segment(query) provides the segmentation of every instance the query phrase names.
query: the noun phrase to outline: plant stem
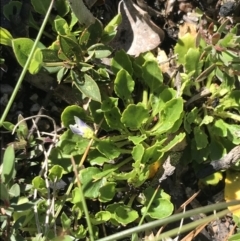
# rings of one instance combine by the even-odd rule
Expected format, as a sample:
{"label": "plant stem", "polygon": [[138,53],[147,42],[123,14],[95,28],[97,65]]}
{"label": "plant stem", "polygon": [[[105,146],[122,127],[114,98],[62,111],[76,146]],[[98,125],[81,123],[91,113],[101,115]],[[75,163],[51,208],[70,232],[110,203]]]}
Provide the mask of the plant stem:
{"label": "plant stem", "polygon": [[12,105],[17,94],[19,90],[23,80],[27,71],[32,58],[35,51],[38,43],[42,35],[43,31],[45,27],[51,12],[54,2],[54,0],[52,0],[50,4],[47,12],[43,22],[40,29],[33,46],[26,62],[14,90],[4,111],[0,120],[0,127],[1,127],[6,118],[7,115]]}
{"label": "plant stem", "polygon": [[[238,201],[233,201],[226,203],[219,203],[199,208],[185,212],[186,213],[175,214],[171,216],[161,220],[152,221],[152,222],[144,224],[143,225],[132,228],[130,228],[127,230],[122,231],[104,238],[98,239],[98,241],[109,241],[123,239],[124,237],[128,237],[132,235],[133,233],[137,233],[142,232],[148,230],[153,230],[153,229],[162,225],[171,223],[182,219],[183,218],[190,217],[197,214],[202,213],[212,212],[215,210],[217,210],[225,208],[228,206],[233,206],[239,204],[240,204],[240,203],[239,199]],[[203,218],[201,221],[204,220]]]}

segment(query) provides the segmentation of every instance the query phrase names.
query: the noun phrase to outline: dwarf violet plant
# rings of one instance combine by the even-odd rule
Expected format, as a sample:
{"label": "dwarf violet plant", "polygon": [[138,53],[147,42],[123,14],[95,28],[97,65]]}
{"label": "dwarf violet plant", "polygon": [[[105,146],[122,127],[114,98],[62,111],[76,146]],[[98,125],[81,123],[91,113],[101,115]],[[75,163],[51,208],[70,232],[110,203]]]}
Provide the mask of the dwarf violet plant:
{"label": "dwarf violet plant", "polygon": [[83,138],[92,139],[94,137],[94,133],[92,129],[93,128],[89,128],[91,127],[89,126],[84,122],[80,119],[78,117],[74,116],[74,119],[76,124],[72,125],[70,124],[69,126],[72,132],[75,134],[82,136]]}

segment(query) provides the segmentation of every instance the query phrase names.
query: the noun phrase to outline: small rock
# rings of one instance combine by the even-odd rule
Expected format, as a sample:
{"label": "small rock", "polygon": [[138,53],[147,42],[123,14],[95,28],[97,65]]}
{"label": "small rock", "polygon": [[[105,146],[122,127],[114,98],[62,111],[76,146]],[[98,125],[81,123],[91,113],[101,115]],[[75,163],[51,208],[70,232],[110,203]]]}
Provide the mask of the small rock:
{"label": "small rock", "polygon": [[0,84],[0,93],[5,94],[11,94],[13,90],[13,87],[7,84]]}
{"label": "small rock", "polygon": [[30,112],[38,112],[40,108],[40,105],[37,103],[35,103],[35,105],[34,103],[30,109]]}
{"label": "small rock", "polygon": [[220,8],[219,15],[223,17],[225,17],[229,16],[233,14],[236,6],[235,2],[227,1],[229,2],[224,3]]}

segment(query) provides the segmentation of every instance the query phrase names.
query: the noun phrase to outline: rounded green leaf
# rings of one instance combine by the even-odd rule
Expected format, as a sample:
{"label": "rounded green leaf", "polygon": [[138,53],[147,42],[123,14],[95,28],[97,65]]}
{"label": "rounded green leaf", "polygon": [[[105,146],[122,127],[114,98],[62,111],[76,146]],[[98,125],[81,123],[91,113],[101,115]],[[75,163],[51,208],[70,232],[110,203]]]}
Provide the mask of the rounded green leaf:
{"label": "rounded green leaf", "polygon": [[205,148],[208,144],[208,138],[207,134],[203,131],[203,129],[198,126],[197,125],[194,129],[194,135],[196,143],[196,146],[198,150],[201,149]]}
{"label": "rounded green leaf", "polygon": [[31,0],[31,2],[33,6],[35,11],[43,15],[46,15],[46,13],[49,7],[51,0],[40,0],[42,1],[35,0]]}
{"label": "rounded green leaf", "polygon": [[39,176],[35,177],[32,181],[33,188],[34,188],[38,190],[38,191],[44,195],[45,194],[47,194],[47,190],[45,181],[44,180],[44,179]]}
{"label": "rounded green leaf", "polygon": [[[174,207],[172,203],[167,199],[161,198],[157,198],[159,199],[154,199],[154,200],[150,206],[147,212],[148,215],[152,218],[156,219],[160,219],[165,218],[171,215],[174,209]],[[146,207],[142,208],[141,212],[144,213],[146,209]]]}
{"label": "rounded green leaf", "polygon": [[148,110],[144,108],[143,104],[139,103],[136,105],[132,104],[128,105],[126,109],[124,111],[121,118],[121,122],[127,127],[134,129],[138,129],[146,122],[149,117]]}
{"label": "rounded green leaf", "polygon": [[61,149],[62,153],[66,155],[70,155],[74,156],[83,154],[85,151],[89,143],[89,140],[79,135],[74,134],[71,130],[68,129],[68,130],[63,133],[60,138],[60,140],[57,144],[57,148],[58,147]]}
{"label": "rounded green leaf", "polygon": [[178,58],[177,60],[179,64],[183,64],[184,65],[186,61],[185,56],[186,54],[190,48],[195,48],[195,37],[189,33],[188,33],[183,36],[183,37],[179,39],[174,49],[175,54],[178,54]]}
{"label": "rounded green leaf", "polygon": [[121,70],[125,70],[131,77],[133,73],[132,63],[129,56],[127,55],[125,51],[121,50],[117,52],[116,53],[113,59],[112,60],[111,66],[113,71],[115,75],[116,74]]}
{"label": "rounded green leaf", "polygon": [[183,107],[183,99],[181,98],[176,98],[167,102],[164,107],[161,111],[159,117],[160,115],[160,118],[158,122],[149,132],[149,134],[160,134],[165,133],[175,126],[173,125],[182,118],[184,112]]}
{"label": "rounded green leaf", "polygon": [[116,209],[114,213],[114,219],[118,222],[123,225],[126,225],[134,221],[139,217],[138,212],[129,207],[125,205],[122,205],[117,208]]}
{"label": "rounded green leaf", "polygon": [[115,145],[115,143],[108,139],[106,139],[99,141],[97,144],[97,148],[99,151],[101,153],[106,156],[109,160],[113,160],[113,159],[118,157],[121,153],[120,149]]}
{"label": "rounded green leaf", "polygon": [[49,171],[48,177],[53,181],[56,181],[61,179],[63,174],[64,174],[64,170],[61,166],[57,165],[54,165]]}
{"label": "rounded green leaf", "polygon": [[13,15],[14,12],[14,15],[19,16],[21,10],[22,4],[21,2],[17,1],[9,1],[8,3],[4,5],[4,7],[2,4],[1,7],[3,6],[3,12],[3,13],[6,18],[6,19],[10,21],[12,19]]}
{"label": "rounded green leaf", "polygon": [[[28,38],[17,38],[12,40],[12,45],[15,56],[19,64],[23,67],[24,67],[32,48],[34,44],[34,41]],[[35,60],[31,60],[34,61],[32,64],[32,69],[35,70],[40,68],[39,63],[39,62],[42,63],[42,57],[41,53],[36,53]],[[38,45],[39,48],[43,48],[44,47],[40,42]],[[36,65],[36,61],[38,63],[37,68]],[[38,49],[34,50],[37,51],[38,51]]]}
{"label": "rounded green leaf", "polygon": [[124,102],[125,103],[129,103],[133,100],[132,99],[131,93],[133,92],[135,84],[131,76],[125,69],[121,69],[117,74],[117,75],[114,81],[114,90],[118,97],[122,99]]}
{"label": "rounded green leaf", "polygon": [[101,211],[97,213],[96,214],[94,218],[92,217],[91,216],[91,221],[93,225],[98,225],[106,222],[110,220],[111,216],[111,213],[107,211]]}
{"label": "rounded green leaf", "polygon": [[76,105],[72,105],[65,108],[61,115],[61,120],[63,124],[65,127],[69,127],[70,124],[74,125],[75,123],[74,116],[75,116],[81,119],[82,121],[87,122],[91,121],[91,120],[87,115],[84,109]]}
{"label": "rounded green leaf", "polygon": [[115,185],[116,187],[116,183],[114,182],[109,182],[107,183],[99,189],[99,201],[102,202],[108,202],[112,200],[116,192]]}
{"label": "rounded green leaf", "polygon": [[82,188],[84,193],[84,196],[90,198],[97,198],[99,195],[99,190],[105,181],[104,179],[96,181],[93,178],[93,176],[101,172],[100,169],[99,169],[95,167],[88,167],[90,168],[86,168],[80,171],[80,180],[82,184]]}
{"label": "rounded green leaf", "polygon": [[150,61],[146,61],[144,64],[142,68],[143,74],[143,80],[146,85],[150,88],[151,93],[159,93],[162,87],[163,79],[162,71],[161,70],[157,62],[158,61],[152,60]]}

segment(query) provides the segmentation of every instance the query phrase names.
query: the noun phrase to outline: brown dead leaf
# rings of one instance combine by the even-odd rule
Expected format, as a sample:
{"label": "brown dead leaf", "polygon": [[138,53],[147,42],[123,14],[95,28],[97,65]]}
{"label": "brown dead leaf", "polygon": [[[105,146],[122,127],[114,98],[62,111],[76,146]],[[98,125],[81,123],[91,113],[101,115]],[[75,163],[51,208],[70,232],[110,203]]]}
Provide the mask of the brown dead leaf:
{"label": "brown dead leaf", "polygon": [[158,60],[159,66],[164,74],[165,73],[169,70],[169,60],[164,50],[158,49],[157,62]]}
{"label": "brown dead leaf", "polygon": [[180,25],[179,28],[179,38],[183,37],[185,34],[189,33],[193,36],[196,37],[197,33],[197,25],[194,23],[188,22],[184,22],[184,24]]}
{"label": "brown dead leaf", "polygon": [[156,49],[163,40],[165,35],[162,29],[155,25],[150,19],[149,15],[130,0],[120,2],[119,10],[122,15],[122,22],[118,29],[118,33],[116,37],[110,45],[117,50],[124,49],[129,55],[137,56],[141,53],[151,50]]}

